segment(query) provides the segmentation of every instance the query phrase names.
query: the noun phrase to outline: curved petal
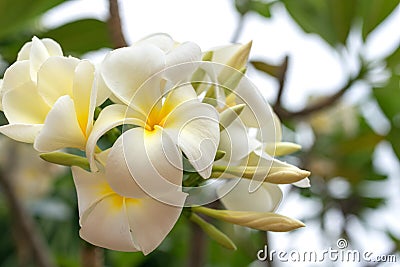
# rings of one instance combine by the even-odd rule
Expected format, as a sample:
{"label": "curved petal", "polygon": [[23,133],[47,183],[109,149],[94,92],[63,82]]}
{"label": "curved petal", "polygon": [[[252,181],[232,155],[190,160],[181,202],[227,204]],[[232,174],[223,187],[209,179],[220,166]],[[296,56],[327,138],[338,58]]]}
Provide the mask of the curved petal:
{"label": "curved petal", "polygon": [[68,96],[62,96],[56,102],[46,118],[44,126],[37,137],[34,144],[35,149],[41,152],[47,152],[69,147],[81,149],[85,149],[86,139],[79,125],[76,115],[73,100]]}
{"label": "curved petal", "polygon": [[86,136],[90,131],[92,126],[95,106],[96,104],[96,93],[97,89],[94,85],[94,78],[95,70],[93,65],[87,60],[83,60],[78,64],[76,68],[73,83],[73,98],[75,106],[76,115],[80,126],[82,131]]}
{"label": "curved petal", "polygon": [[2,88],[4,94],[8,91],[20,86],[24,84],[33,81],[31,80],[30,71],[30,65],[29,61],[17,61],[7,68],[4,74]]}
{"label": "curved petal", "polygon": [[[164,52],[159,48],[153,45],[139,45],[132,47],[128,47],[117,49],[109,53],[104,60],[101,66],[101,74],[107,87],[122,101],[126,104],[130,106],[133,96],[137,94],[138,89],[142,87],[146,80],[164,68],[165,62]],[[158,86],[146,86],[146,95],[150,100],[151,103],[136,103],[141,106],[145,104],[144,113],[152,107],[160,96],[159,81],[153,84]]]}
{"label": "curved petal", "polygon": [[72,57],[50,57],[43,63],[38,73],[38,89],[39,93],[47,103],[51,106],[62,96],[66,95],[73,96],[73,86],[75,69],[78,64],[81,61]]}
{"label": "curved petal", "polygon": [[86,213],[82,219],[81,224],[80,236],[85,240],[95,245],[109,249],[121,251],[132,252],[140,250],[135,245],[130,234],[130,229],[126,212],[125,199],[117,194],[113,194],[106,197],[100,201]]}
{"label": "curved petal", "polygon": [[307,188],[311,187],[311,184],[309,178],[305,178],[297,182],[293,183],[292,184],[292,185],[302,188]]}
{"label": "curved petal", "polygon": [[3,108],[5,115],[10,123],[43,124],[46,117],[50,109],[50,108],[43,100],[38,93],[35,84],[32,82],[27,82],[27,83],[20,85],[12,90],[5,92],[2,100]]}
{"label": "curved petal", "polygon": [[146,255],[153,251],[164,239],[171,230],[180,216],[187,194],[180,192],[172,192],[164,198],[169,198],[173,197],[175,202],[179,206],[171,206],[151,198],[142,199],[139,204],[138,202],[126,200],[126,209],[130,226],[132,231],[132,238],[140,249]]}
{"label": "curved petal", "polygon": [[197,100],[191,100],[183,103],[174,109],[165,120],[164,127],[165,130],[178,145],[185,154],[191,163],[202,177],[207,178],[211,175],[211,170],[215,155],[219,142],[220,135],[219,132],[219,117],[217,111],[210,105],[198,102]]}
{"label": "curved petal", "polygon": [[117,193],[127,197],[143,197],[142,190],[149,196],[178,207],[179,203],[170,202],[174,199],[165,199],[170,196],[165,193],[181,191],[181,186],[183,173],[182,168],[182,156],[175,144],[163,131],[160,127],[156,127],[153,131],[148,131],[139,127],[130,130],[122,134],[116,141],[109,154],[106,166],[106,174],[109,184]]}
{"label": "curved petal", "polygon": [[96,71],[95,78],[97,90],[96,102],[96,106],[99,106],[107,100],[112,94],[111,92],[105,83],[99,71],[97,69]]}
{"label": "curved petal", "polygon": [[190,79],[192,74],[198,66],[198,63],[193,62],[200,61],[202,56],[200,47],[196,44],[191,42],[185,42],[173,48],[166,56],[166,69],[164,73],[164,78],[174,82],[185,81]]}
{"label": "curved petal", "polygon": [[34,143],[34,141],[36,137],[42,128],[44,124],[24,124],[20,123],[20,124],[16,123],[18,124],[11,124],[5,125],[0,127],[0,133],[1,133],[17,141],[21,142],[30,143]]}
{"label": "curved petal", "polygon": [[95,173],[88,172],[76,166],[71,166],[74,182],[76,188],[78,200],[79,215],[81,219],[86,210],[88,210],[94,205],[100,201],[106,196],[115,193],[111,188],[107,182],[103,173]]}
{"label": "curved petal", "polygon": [[268,183],[264,183],[256,190],[252,192],[249,191],[249,187],[251,181],[247,179],[229,179],[222,186],[217,189],[217,193],[225,207],[230,210],[243,211],[271,212],[275,211],[281,201],[283,197],[283,193],[278,185]]}
{"label": "curved petal", "polygon": [[250,138],[246,128],[240,118],[237,118],[226,128],[220,133],[221,137],[220,138],[219,149],[226,152],[224,159],[228,161],[238,162],[247,156],[250,152],[259,147],[261,147],[262,144],[253,139]]}
{"label": "curved petal", "polygon": [[99,116],[94,124],[91,132],[88,138],[86,148],[86,155],[89,161],[92,171],[98,171],[95,161],[94,155],[97,142],[106,132],[113,128],[123,124],[131,124],[138,125],[144,127],[146,118],[140,113],[133,110],[124,105],[116,104],[105,107],[100,113]]}
{"label": "curved petal", "polygon": [[170,51],[173,47],[175,44],[174,40],[168,34],[162,33],[157,33],[148,36],[134,43],[134,45],[151,44],[156,46],[162,50],[166,53]]}
{"label": "curved petal", "polygon": [[236,104],[244,103],[246,106],[241,113],[240,117],[247,127],[253,127],[261,129],[260,136],[260,141],[264,143],[267,142],[274,142],[278,140],[280,131],[280,124],[278,125],[274,114],[271,107],[269,105],[265,100],[257,88],[247,79],[241,79],[240,83],[235,91],[237,103]]}

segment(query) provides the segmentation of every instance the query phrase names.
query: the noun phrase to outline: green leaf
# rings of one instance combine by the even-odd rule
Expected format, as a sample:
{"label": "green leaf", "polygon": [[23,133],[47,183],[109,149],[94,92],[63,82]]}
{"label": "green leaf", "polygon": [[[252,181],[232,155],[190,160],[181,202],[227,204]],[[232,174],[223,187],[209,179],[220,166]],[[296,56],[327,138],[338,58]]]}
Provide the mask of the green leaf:
{"label": "green leaf", "polygon": [[400,76],[393,75],[389,81],[387,85],[382,88],[374,88],[373,93],[380,107],[389,120],[393,121],[398,114],[400,114],[400,107],[399,103],[400,95]]}
{"label": "green leaf", "polygon": [[11,35],[15,35],[17,32],[26,31],[30,28],[37,28],[38,24],[34,23],[36,19],[42,15],[46,11],[58,5],[65,1],[61,0],[37,0],[33,1],[19,0],[2,0],[0,3],[0,40],[5,36]]}
{"label": "green leaf", "polygon": [[250,1],[250,8],[251,10],[256,12],[262,16],[266,18],[270,18],[271,16],[270,8],[271,4],[272,3],[269,3],[261,1],[253,0],[254,1]]}
{"label": "green leaf", "polygon": [[266,62],[260,61],[251,61],[250,63],[258,70],[259,70],[269,75],[278,79],[279,79],[282,67],[283,66],[274,65]]}
{"label": "green leaf", "polygon": [[338,44],[345,44],[347,38],[354,19],[356,7],[356,0],[327,0],[323,1],[317,0],[305,0],[301,1],[295,0],[282,0],[291,16],[304,31],[308,33],[315,33],[319,35],[332,46],[334,47]]}
{"label": "green leaf", "polygon": [[95,19],[82,19],[61,26],[57,28],[52,29],[42,34],[42,37],[46,37],[51,38],[55,40],[60,43],[64,50],[65,54],[71,53],[75,54],[80,55],[84,53],[106,47],[112,47],[112,45],[108,32],[107,24],[105,22]]}
{"label": "green leaf", "polygon": [[357,2],[358,6],[357,9],[359,12],[359,16],[363,19],[362,34],[364,41],[370,32],[371,32],[391,14],[394,9],[398,6],[399,2],[398,0],[362,0]]}

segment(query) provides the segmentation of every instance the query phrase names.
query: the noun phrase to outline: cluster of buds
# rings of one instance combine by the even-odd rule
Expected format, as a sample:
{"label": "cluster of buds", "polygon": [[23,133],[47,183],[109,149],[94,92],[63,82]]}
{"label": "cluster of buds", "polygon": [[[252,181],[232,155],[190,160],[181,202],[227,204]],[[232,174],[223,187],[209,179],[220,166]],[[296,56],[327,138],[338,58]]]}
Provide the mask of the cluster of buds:
{"label": "cluster of buds", "polygon": [[[288,231],[304,226],[301,222],[275,213],[283,195],[278,184],[292,184],[303,187],[309,187],[308,172],[274,158],[300,150],[298,145],[282,141],[280,121],[257,89],[245,75],[251,43],[224,46],[204,52],[193,42],[178,43],[166,34],[156,34],[136,42],[130,46],[110,51],[98,67],[87,60],[64,56],[60,45],[53,40],[34,38],[21,48],[16,62],[7,69],[0,84],[1,107],[9,123],[0,127],[0,132],[17,141],[33,144],[43,160],[71,167],[78,198],[81,237],[94,245],[119,251],[142,251],[145,255],[154,250],[172,229],[182,213],[198,224],[214,239],[223,246],[234,249],[235,245],[228,237],[203,219],[199,214],[227,222],[265,231]],[[218,199],[226,209],[219,210],[203,207]],[[115,136],[112,141],[104,142],[104,136]]]}

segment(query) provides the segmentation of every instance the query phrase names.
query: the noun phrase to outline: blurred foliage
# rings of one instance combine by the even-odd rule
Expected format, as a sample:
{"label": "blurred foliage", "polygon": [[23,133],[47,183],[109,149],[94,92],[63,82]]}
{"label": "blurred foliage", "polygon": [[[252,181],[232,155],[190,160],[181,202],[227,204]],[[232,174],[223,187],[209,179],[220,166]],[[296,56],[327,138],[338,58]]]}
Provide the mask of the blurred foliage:
{"label": "blurred foliage", "polygon": [[[391,126],[387,132],[375,132],[362,111],[362,105],[345,107],[336,101],[318,110],[299,117],[290,116],[290,108],[280,103],[274,107],[286,110],[287,118],[283,121],[291,135],[299,134],[300,125],[306,125],[314,134],[314,141],[311,147],[296,155],[301,161],[304,167],[313,173],[311,180],[313,186],[309,189],[292,189],[306,198],[314,199],[323,206],[314,218],[305,218],[305,220],[319,220],[323,232],[328,219],[327,214],[330,210],[340,211],[344,219],[355,218],[366,223],[365,212],[382,209],[387,201],[384,191],[372,195],[365,189],[368,185],[385,184],[387,177],[374,167],[374,154],[377,146],[383,142],[389,142],[400,160],[400,49],[398,48],[389,55],[381,59],[388,77],[384,82],[374,83],[368,79],[368,74],[374,70],[375,65],[360,56],[360,66],[367,70],[367,74],[352,82],[346,90],[352,90],[354,83],[363,80],[370,90],[369,101],[377,103]],[[398,0],[282,0],[278,1],[250,0],[235,0],[233,4],[242,18],[249,13],[256,13],[267,19],[274,15],[274,5],[284,7],[298,26],[306,32],[318,35],[334,50],[347,49],[350,34],[354,33],[365,42],[374,30],[378,28],[398,5]],[[81,19],[50,29],[44,28],[41,22],[41,18],[45,12],[64,2],[60,0],[0,0],[0,54],[4,64],[9,65],[14,61],[21,46],[34,36],[54,38],[64,49],[65,54],[78,56],[105,47],[111,47],[111,42],[106,22],[91,18]],[[79,229],[76,196],[70,172],[55,181],[53,188],[42,200],[29,206],[29,210],[47,241],[58,266],[69,267],[81,266],[80,252],[88,245],[78,237]],[[104,250],[105,266],[175,266],[187,266],[187,260],[192,245],[190,225],[183,216],[158,249],[145,258],[141,253],[127,253]],[[221,247],[215,242],[206,238],[205,243],[206,250],[204,256],[208,266],[246,266],[255,260],[256,252],[266,243],[265,235],[259,232],[215,222],[218,228],[231,235],[239,250],[233,252]],[[13,226],[9,210],[0,194],[0,226],[3,232],[0,242],[0,267],[18,266],[18,257],[15,240]],[[278,65],[258,59],[252,63],[257,70],[276,78],[280,83],[284,82],[287,60]],[[393,244],[394,251],[399,251],[400,237],[388,229],[386,234]],[[339,193],[331,188],[337,186],[338,181],[346,188]],[[52,213],[46,203],[55,203],[55,209],[60,212]],[[107,145],[113,137],[110,133],[101,140]],[[348,236],[346,223],[341,230],[341,236]],[[5,123],[2,113],[1,122]],[[314,101],[322,101],[323,97]]]}

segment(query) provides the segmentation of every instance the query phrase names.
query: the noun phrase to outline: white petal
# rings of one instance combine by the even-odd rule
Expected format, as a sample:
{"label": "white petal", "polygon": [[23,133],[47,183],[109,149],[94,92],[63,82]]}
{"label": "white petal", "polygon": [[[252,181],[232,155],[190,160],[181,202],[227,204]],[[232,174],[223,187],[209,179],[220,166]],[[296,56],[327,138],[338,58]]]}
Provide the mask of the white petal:
{"label": "white petal", "polygon": [[169,196],[165,196],[165,198],[169,198],[173,197],[175,203],[180,204],[177,206],[171,206],[151,198],[143,199],[138,203],[127,200],[126,203],[126,208],[130,225],[132,232],[132,237],[135,242],[143,253],[146,255],[153,251],[164,239],[171,230],[180,216],[187,194],[180,192],[171,192]]}
{"label": "white petal", "polygon": [[59,97],[66,95],[73,96],[73,92],[72,90],[73,86],[75,69],[80,61],[78,59],[71,57],[51,57],[44,62],[41,67],[38,73],[38,89],[39,93],[44,99],[48,104],[52,106],[57,101]]}
{"label": "white petal", "polygon": [[210,105],[198,102],[197,100],[193,100],[184,102],[173,110],[166,119],[164,125],[165,130],[178,145],[185,154],[191,163],[203,178],[208,178],[211,174],[211,170],[215,155],[218,146],[220,134],[219,133],[219,117],[217,111]]}
{"label": "white petal", "polygon": [[82,220],[82,226],[80,232],[80,236],[85,240],[97,246],[109,249],[121,251],[132,252],[140,250],[135,245],[131,237],[130,229],[126,212],[125,203],[125,199],[117,194],[113,194],[106,197],[99,202],[90,210],[89,209]]}
{"label": "white petal", "polygon": [[260,141],[264,143],[267,142],[273,142],[277,141],[279,137],[280,125],[281,124],[277,125],[276,116],[269,105],[265,100],[257,88],[247,79],[241,79],[240,83],[235,91],[237,102],[236,104],[242,103],[246,103],[246,106],[240,115],[240,117],[246,126],[250,127],[261,128]]}
{"label": "white petal", "polygon": [[33,143],[40,130],[42,129],[43,125],[44,124],[9,124],[0,127],[0,133],[1,133],[17,141],[22,142],[29,143]]}
{"label": "white petal", "polygon": [[12,90],[5,92],[2,102],[5,115],[10,123],[42,124],[43,124],[46,117],[50,109],[50,108],[43,100],[38,93],[36,87],[34,83],[30,81],[24,84],[20,85]]}
{"label": "white petal", "polygon": [[2,87],[3,93],[4,93],[15,88],[32,81],[31,79],[30,72],[30,65],[29,61],[17,61],[5,70]]}
{"label": "white petal", "polygon": [[73,100],[68,96],[62,96],[56,102],[46,118],[44,126],[37,137],[34,144],[35,149],[41,152],[47,152],[69,147],[81,149],[85,149],[86,139],[79,125],[76,115]]}
{"label": "white petal", "polygon": [[243,211],[271,212],[275,211],[282,199],[283,194],[279,186],[274,184],[267,183],[263,183],[256,191],[250,192],[249,189],[250,183],[251,181],[247,179],[228,179],[221,187],[217,189],[217,193],[225,207],[230,210]]}
{"label": "white petal", "polygon": [[150,196],[158,199],[173,205],[179,205],[179,203],[170,203],[171,200],[163,198],[165,193],[181,191],[181,186],[183,173],[182,168],[182,156],[175,144],[164,132],[159,126],[150,132],[139,127],[127,131],[118,138],[111,150],[106,165],[106,175],[111,187],[119,194],[129,197],[142,197],[139,191],[144,191]]}
{"label": "white petal", "polygon": [[307,188],[311,187],[311,184],[309,178],[305,178],[297,182],[293,183],[292,184],[292,185],[302,188]]}
{"label": "white petal", "polygon": [[99,116],[94,124],[91,132],[88,138],[86,148],[86,155],[90,163],[92,171],[96,171],[97,167],[95,163],[94,154],[96,145],[98,140],[108,131],[113,128],[123,124],[130,124],[139,125],[144,127],[144,122],[146,118],[142,114],[131,109],[124,105],[115,104],[106,107],[100,112]]}
{"label": "white petal", "polygon": [[[97,90],[96,102],[96,106],[99,106],[107,100],[112,94],[111,92],[105,83],[99,71],[97,69],[96,71],[95,78]],[[118,102],[113,102],[116,103]]]}
{"label": "white petal", "polygon": [[76,68],[74,77],[73,86],[73,97],[76,113],[77,118],[82,131],[86,136],[91,129],[93,121],[94,111],[96,103],[96,88],[93,83],[94,79],[95,70],[93,65],[88,61],[84,60],[79,63]]}
{"label": "white petal", "polygon": [[[120,48],[109,53],[103,61],[100,71],[105,83],[112,92],[116,96],[127,105],[129,105],[133,97],[148,78],[160,71],[165,66],[165,59],[163,51],[159,48],[153,45],[139,45],[139,46]],[[141,105],[150,105],[150,107],[145,108],[144,113],[156,103],[155,102],[160,96],[160,89],[155,86],[146,91],[147,95],[150,99],[150,103],[144,103]],[[160,83],[159,82],[155,82],[156,85]]]}
{"label": "white petal", "polygon": [[261,146],[261,144],[255,140],[251,139],[248,134],[247,129],[241,120],[237,118],[226,128],[220,133],[221,137],[220,138],[219,149],[225,151],[226,153],[224,160],[236,162],[241,160],[245,157],[252,151],[257,148]]}
{"label": "white petal", "polygon": [[115,250],[126,251],[135,251],[139,250],[135,246],[131,238],[130,229],[125,207],[125,199],[112,191],[106,181],[103,173],[98,173],[94,174],[83,170],[77,167],[72,167],[72,171],[78,197],[78,202],[81,228],[80,233],[82,238],[91,243],[98,246]]}
{"label": "white petal", "polygon": [[94,173],[88,172],[78,167],[73,166],[71,169],[77,193],[78,201],[79,215],[81,219],[85,211],[98,202],[106,196],[115,193],[111,188],[107,182],[103,173]]}
{"label": "white petal", "polygon": [[196,44],[191,42],[187,42],[181,44],[177,46],[169,52],[166,56],[166,68],[169,68],[164,72],[164,77],[168,80],[176,82],[181,81],[186,81],[191,78],[191,75],[195,70],[198,67],[198,63],[192,63],[201,60],[201,51],[200,47]]}
{"label": "white petal", "polygon": [[63,56],[63,52],[61,47],[57,42],[52,39],[48,38],[44,38],[40,40],[43,42],[41,43],[43,43],[47,50],[49,55],[52,56]]}
{"label": "white petal", "polygon": [[173,39],[167,34],[163,33],[157,33],[148,36],[138,41],[133,44],[134,45],[151,44],[156,46],[162,50],[166,53],[171,50],[175,43]]}

